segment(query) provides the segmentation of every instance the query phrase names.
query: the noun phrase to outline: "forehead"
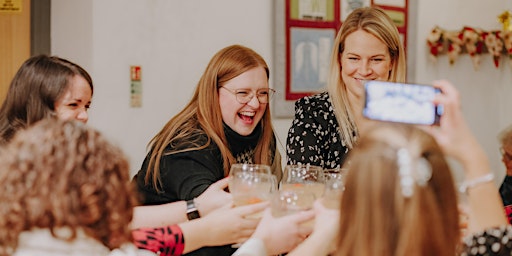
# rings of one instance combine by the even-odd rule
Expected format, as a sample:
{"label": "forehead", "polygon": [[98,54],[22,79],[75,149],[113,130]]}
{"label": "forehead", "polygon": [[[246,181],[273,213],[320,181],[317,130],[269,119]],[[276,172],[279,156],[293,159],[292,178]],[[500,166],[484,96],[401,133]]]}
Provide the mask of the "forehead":
{"label": "forehead", "polygon": [[268,83],[267,74],[263,67],[256,67],[246,71],[239,75],[224,83],[223,87],[224,86],[228,87],[232,89],[255,89],[264,88],[268,87]]}
{"label": "forehead", "polygon": [[351,33],[345,38],[344,49],[343,54],[352,54],[373,56],[376,55],[388,54],[388,49],[386,45],[379,39],[373,35],[363,30],[358,30]]}
{"label": "forehead", "polygon": [[64,94],[64,95],[68,95],[66,96],[73,98],[78,98],[84,100],[90,100],[92,97],[92,90],[90,85],[87,81],[87,80],[80,76],[76,75],[70,80],[69,86]]}

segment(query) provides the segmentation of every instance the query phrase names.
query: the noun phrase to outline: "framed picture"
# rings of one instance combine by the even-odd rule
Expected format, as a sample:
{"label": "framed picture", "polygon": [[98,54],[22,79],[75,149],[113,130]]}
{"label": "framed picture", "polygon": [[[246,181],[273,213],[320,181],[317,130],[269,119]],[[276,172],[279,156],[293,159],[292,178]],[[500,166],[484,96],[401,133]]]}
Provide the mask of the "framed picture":
{"label": "framed picture", "polygon": [[408,0],[274,0],[275,17],[274,46],[274,65],[273,70],[274,74],[274,87],[277,91],[273,104],[273,116],[279,118],[291,118],[294,113],[294,104],[296,100],[306,96],[318,93],[326,90],[327,80],[329,73],[331,54],[336,34],[345,18],[355,9],[367,6],[377,6],[383,9],[393,20],[397,26],[405,47],[408,43],[408,32]]}

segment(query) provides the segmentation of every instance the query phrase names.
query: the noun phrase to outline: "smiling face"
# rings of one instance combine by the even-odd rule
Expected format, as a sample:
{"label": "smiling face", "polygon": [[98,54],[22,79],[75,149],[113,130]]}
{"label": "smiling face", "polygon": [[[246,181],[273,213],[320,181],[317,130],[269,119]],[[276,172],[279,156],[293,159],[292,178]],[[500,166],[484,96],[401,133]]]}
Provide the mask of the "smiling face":
{"label": "smiling face", "polygon": [[218,89],[219,97],[219,102],[223,121],[234,131],[243,136],[250,135],[262,118],[264,114],[268,103],[266,104],[261,104],[256,96],[255,96],[248,102],[244,104],[238,102],[236,97],[232,92],[243,89],[252,91],[255,95],[258,90],[269,87],[266,72],[263,67],[258,67],[249,70],[230,80],[220,86],[228,90]]}
{"label": "smiling face", "polygon": [[91,86],[89,84],[82,76],[75,75],[71,80],[68,90],[55,102],[55,111],[59,119],[65,120],[69,120],[74,119],[82,122],[87,124],[88,118],[88,114],[87,112],[91,104],[92,92]]}
{"label": "smiling face", "polygon": [[389,79],[392,62],[387,46],[380,39],[365,31],[361,30],[357,30],[346,37],[344,44],[344,51],[340,54],[341,72],[341,76],[347,88],[347,92],[352,96],[348,98],[363,99],[364,93],[363,80],[379,80],[386,81]]}

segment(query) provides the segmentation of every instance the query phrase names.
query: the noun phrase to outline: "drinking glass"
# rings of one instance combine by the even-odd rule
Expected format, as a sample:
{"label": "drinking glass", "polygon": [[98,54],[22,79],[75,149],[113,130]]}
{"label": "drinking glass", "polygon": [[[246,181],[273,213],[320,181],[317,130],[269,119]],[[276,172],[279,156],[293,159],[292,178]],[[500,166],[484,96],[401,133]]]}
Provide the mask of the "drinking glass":
{"label": "drinking glass", "polygon": [[280,190],[273,193],[271,201],[271,209],[273,217],[280,217],[291,214],[306,210],[312,210],[315,199],[315,197],[313,193],[307,191],[289,190]]}
{"label": "drinking glass", "polygon": [[257,203],[264,201],[268,201],[270,198],[270,193],[276,189],[276,179],[271,173],[270,167],[268,165],[256,164],[232,164],[230,171],[229,188],[230,192],[233,196],[234,206],[240,206]]}
{"label": "drinking glass", "polygon": [[[230,176],[228,187],[229,185],[229,190],[233,197],[234,207],[257,203],[270,200],[271,193],[277,189],[276,177],[271,174],[270,166],[259,164],[233,164],[230,169],[229,177]],[[262,212],[259,212],[245,217],[248,218],[258,219],[262,217]],[[241,246],[241,243],[231,245],[233,248],[237,248]]]}
{"label": "drinking glass", "polygon": [[303,190],[308,191],[314,194],[316,198],[320,198],[323,194],[325,189],[325,185],[323,182],[323,168],[318,166],[308,165],[310,164],[304,165],[299,164],[297,165],[287,165],[284,172],[283,179],[281,183],[280,189],[287,190]]}
{"label": "drinking glass", "polygon": [[349,168],[334,168],[332,169],[324,169],[323,178],[325,185],[325,189],[323,198],[324,198],[323,202],[325,207],[332,209],[340,209],[341,198],[344,190],[345,190],[345,179],[348,169]]}

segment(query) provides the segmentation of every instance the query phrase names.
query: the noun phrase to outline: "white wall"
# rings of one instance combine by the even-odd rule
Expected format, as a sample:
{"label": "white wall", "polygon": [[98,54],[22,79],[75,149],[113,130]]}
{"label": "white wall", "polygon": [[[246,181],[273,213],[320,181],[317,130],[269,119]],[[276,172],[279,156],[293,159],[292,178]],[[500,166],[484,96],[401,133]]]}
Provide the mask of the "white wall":
{"label": "white wall", "polygon": [[[146,145],[159,129],[189,101],[197,82],[213,54],[224,47],[233,44],[241,44],[250,47],[259,53],[272,65],[272,0],[243,1],[237,0],[191,0],[187,1],[147,0],[142,1],[132,0],[52,0],[52,54],[68,58],[82,65],[90,72],[95,84],[95,88],[92,107],[90,113],[90,124],[98,128],[124,149],[130,158],[133,173],[139,168],[145,155]],[[129,69],[130,65],[142,65],[143,104],[142,108],[130,108],[130,84]]]}
{"label": "white wall", "polygon": [[[132,173],[138,169],[145,155],[145,145],[168,119],[179,111],[188,101],[201,74],[214,53],[227,45],[238,43],[253,48],[265,58],[272,69],[273,0],[190,0],[186,1],[170,0],[52,0],[52,53],[79,63],[90,72],[95,83],[95,91],[89,124],[98,128],[124,149],[131,159]],[[512,117],[507,110],[512,108],[512,102],[508,99],[512,92],[512,64],[503,62],[499,69],[495,69],[489,56],[483,56],[480,70],[474,71],[469,57],[463,54],[453,66],[449,66],[446,56],[441,56],[436,64],[429,62],[425,38],[431,28],[437,25],[450,30],[456,30],[468,25],[488,30],[500,28],[495,16],[506,10],[512,10],[512,1],[494,0],[485,1],[477,0],[430,0],[414,2],[417,6],[417,45],[409,48],[415,51],[415,60],[410,68],[415,68],[415,82],[427,83],[440,78],[446,78],[454,82],[461,92],[464,111],[471,126],[490,157],[493,168],[501,178],[504,171],[499,159],[496,135],[500,129],[512,122]],[[142,65],[143,108],[129,108],[129,65]],[[291,119],[275,119],[274,123],[280,140],[284,144]]]}
{"label": "white wall", "polygon": [[416,48],[416,81],[428,83],[434,80],[443,78],[452,81],[459,89],[462,101],[462,108],[473,131],[486,151],[491,161],[491,166],[499,178],[496,182],[500,183],[505,171],[503,165],[500,161],[499,146],[497,135],[500,130],[512,122],[512,116],[509,111],[512,107],[512,65],[504,56],[501,60],[500,67],[495,68],[491,57],[487,54],[482,56],[480,68],[475,72],[468,54],[461,55],[454,65],[450,66],[446,55],[439,57],[436,65],[428,59],[428,50],[425,39],[430,30],[436,25],[449,30],[460,30],[465,26],[478,27],[485,30],[501,30],[501,24],[497,22],[497,16],[506,10],[512,10],[512,1],[492,0],[485,1],[473,0],[454,0],[450,1],[438,0],[430,0],[428,1],[418,1],[417,33],[418,41]]}

